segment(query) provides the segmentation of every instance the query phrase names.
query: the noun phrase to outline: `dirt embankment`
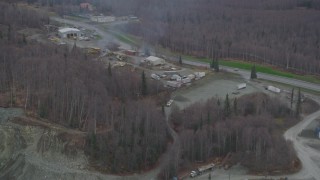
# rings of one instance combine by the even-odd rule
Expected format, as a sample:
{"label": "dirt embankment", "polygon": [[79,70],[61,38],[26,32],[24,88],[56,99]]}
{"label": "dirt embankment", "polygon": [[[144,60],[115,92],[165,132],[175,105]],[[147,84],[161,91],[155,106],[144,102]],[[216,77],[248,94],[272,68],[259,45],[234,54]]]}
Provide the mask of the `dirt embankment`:
{"label": "dirt embankment", "polygon": [[[23,116],[23,111],[19,109],[0,108],[0,179],[32,179],[36,180],[51,179],[104,179],[101,175],[90,172],[86,169],[88,162],[82,150],[79,150],[79,146],[83,145],[85,136],[81,133],[69,132],[61,127],[55,126],[48,128],[49,124],[37,124],[34,122],[31,126],[25,124],[22,119],[26,120],[26,118],[18,118],[12,119],[17,116]],[[67,138],[72,135],[76,138]]]}

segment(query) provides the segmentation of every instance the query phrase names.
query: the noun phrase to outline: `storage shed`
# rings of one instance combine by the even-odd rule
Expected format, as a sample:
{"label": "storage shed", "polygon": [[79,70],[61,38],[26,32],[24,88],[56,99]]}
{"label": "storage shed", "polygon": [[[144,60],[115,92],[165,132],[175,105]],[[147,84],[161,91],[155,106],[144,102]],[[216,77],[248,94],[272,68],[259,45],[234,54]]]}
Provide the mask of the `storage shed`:
{"label": "storage shed", "polygon": [[73,28],[62,28],[58,30],[59,36],[62,38],[77,38],[81,36],[81,33],[79,29]]}
{"label": "storage shed", "polygon": [[145,61],[153,65],[154,66],[161,65],[165,64],[165,60],[161,58],[153,56],[149,56],[149,57],[145,59]]}

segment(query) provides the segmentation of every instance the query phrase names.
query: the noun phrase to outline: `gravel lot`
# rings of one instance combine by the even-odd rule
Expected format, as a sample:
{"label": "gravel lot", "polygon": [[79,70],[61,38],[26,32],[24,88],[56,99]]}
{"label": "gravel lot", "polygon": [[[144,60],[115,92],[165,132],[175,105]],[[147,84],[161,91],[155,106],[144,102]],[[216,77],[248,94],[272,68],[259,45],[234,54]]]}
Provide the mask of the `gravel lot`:
{"label": "gravel lot", "polygon": [[[183,88],[175,92],[173,96],[174,102],[181,109],[194,103],[200,101],[206,101],[206,100],[214,97],[224,99],[227,94],[229,94],[229,98],[231,99],[235,97],[239,97],[245,94],[249,94],[252,93],[261,91],[250,83],[252,82],[246,82],[245,80],[241,79],[237,76],[231,74],[221,73],[218,74],[210,73],[204,79],[200,81],[196,81],[189,87]],[[247,83],[247,87],[241,90],[237,90],[237,85],[241,83]],[[236,95],[232,93],[236,91],[240,93]]]}

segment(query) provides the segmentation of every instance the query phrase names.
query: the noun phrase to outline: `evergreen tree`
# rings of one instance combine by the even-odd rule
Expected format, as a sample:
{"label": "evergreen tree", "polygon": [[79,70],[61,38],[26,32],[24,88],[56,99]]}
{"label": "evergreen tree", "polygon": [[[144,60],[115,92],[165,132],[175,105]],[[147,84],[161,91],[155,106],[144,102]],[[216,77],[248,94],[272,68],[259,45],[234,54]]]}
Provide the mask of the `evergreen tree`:
{"label": "evergreen tree", "polygon": [[292,88],[291,96],[291,100],[290,104],[291,102],[290,106],[291,104],[291,110],[292,108],[293,101],[294,95],[294,88]]}
{"label": "evergreen tree", "polygon": [[207,116],[207,123],[210,124],[211,122],[210,113],[208,111]]}
{"label": "evergreen tree", "polygon": [[200,125],[199,123],[199,129],[202,130],[203,124],[203,118],[201,113]]}
{"label": "evergreen tree", "polygon": [[209,173],[208,180],[211,180],[211,173]]}
{"label": "evergreen tree", "polygon": [[215,68],[215,61],[212,57],[212,62],[210,64],[210,68],[216,69]]}
{"label": "evergreen tree", "polygon": [[7,36],[9,42],[11,39],[11,34],[12,28],[11,30],[11,25],[9,23],[8,27]]}
{"label": "evergreen tree", "polygon": [[256,79],[257,77],[256,68],[254,64],[251,69],[251,79]]}
{"label": "evergreen tree", "polygon": [[225,117],[229,117],[231,115],[231,111],[229,99],[228,95],[227,93],[224,105],[224,113]]}
{"label": "evergreen tree", "polygon": [[22,38],[24,38],[22,40],[24,45],[28,44],[27,43],[26,36],[24,33]]}
{"label": "evergreen tree", "polygon": [[108,72],[109,76],[112,76],[111,63],[109,62],[108,68]]}
{"label": "evergreen tree", "polygon": [[179,64],[182,65],[182,58],[180,54],[179,59]]}
{"label": "evergreen tree", "polygon": [[150,56],[150,52],[149,48],[145,48],[144,51],[144,52],[146,56]]}
{"label": "evergreen tree", "polygon": [[237,115],[238,113],[238,107],[236,106],[238,106],[237,102],[237,98],[235,98],[233,104],[234,114]]}
{"label": "evergreen tree", "polygon": [[77,48],[76,41],[74,41],[74,44],[72,48],[72,52],[75,52]]}
{"label": "evergreen tree", "polygon": [[143,96],[147,95],[147,85],[145,73],[143,70],[142,75],[142,83],[141,92]]}
{"label": "evergreen tree", "polygon": [[296,114],[295,114],[297,118],[300,114],[301,110],[301,91],[299,87],[298,92],[298,94],[296,108]]}
{"label": "evergreen tree", "polygon": [[218,72],[219,72],[220,68],[219,70],[219,61],[217,59],[215,62],[215,71]]}

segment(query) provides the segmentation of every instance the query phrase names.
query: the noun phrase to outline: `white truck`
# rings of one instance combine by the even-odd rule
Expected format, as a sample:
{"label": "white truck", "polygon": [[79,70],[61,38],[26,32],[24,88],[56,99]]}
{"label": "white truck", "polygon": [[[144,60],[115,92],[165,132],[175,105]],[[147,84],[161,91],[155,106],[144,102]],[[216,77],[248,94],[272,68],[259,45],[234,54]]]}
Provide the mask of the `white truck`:
{"label": "white truck", "polygon": [[171,80],[181,81],[181,76],[180,76],[176,74],[175,74],[171,76]]}
{"label": "white truck", "polygon": [[237,87],[238,90],[246,88],[246,83],[240,83],[242,84],[238,84]]}
{"label": "white truck", "polygon": [[182,78],[181,82],[184,84],[192,82],[191,81],[191,79],[187,78]]}
{"label": "white truck", "polygon": [[173,100],[171,99],[167,102],[166,106],[169,107],[170,107],[173,102]]}
{"label": "white truck", "polygon": [[159,76],[156,74],[151,74],[151,77],[156,80],[160,80],[160,76]]}
{"label": "white truck", "polygon": [[280,93],[281,91],[282,90],[278,88],[273,86],[267,86],[267,88],[266,89],[272,92],[276,93]]}

